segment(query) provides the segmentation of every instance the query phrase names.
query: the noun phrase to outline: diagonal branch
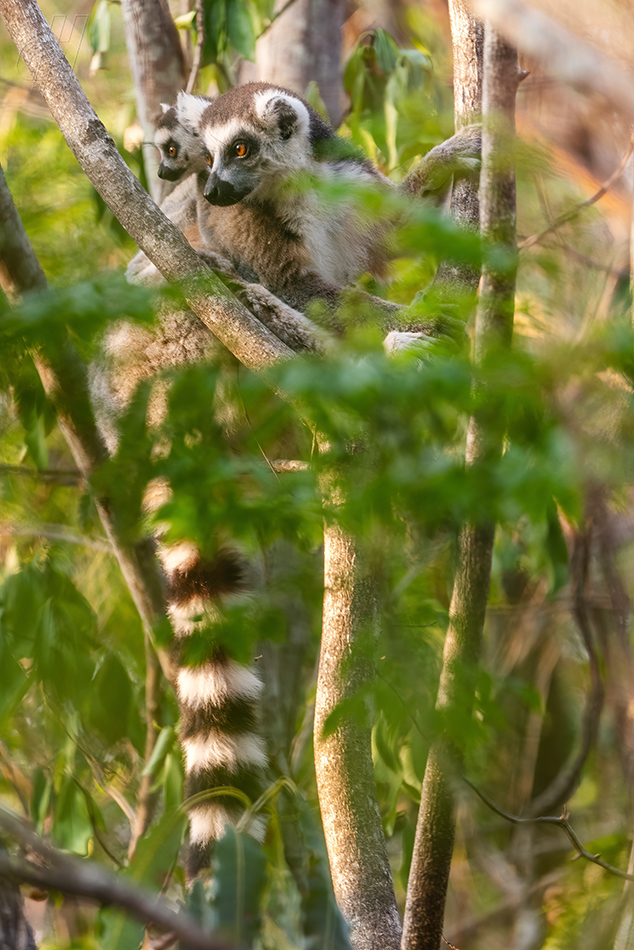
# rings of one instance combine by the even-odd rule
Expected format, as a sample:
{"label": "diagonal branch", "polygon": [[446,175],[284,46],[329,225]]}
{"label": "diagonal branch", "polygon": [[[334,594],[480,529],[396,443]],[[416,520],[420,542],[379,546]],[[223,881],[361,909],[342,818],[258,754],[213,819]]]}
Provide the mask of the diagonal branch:
{"label": "diagonal branch", "polygon": [[591,540],[588,531],[576,536],[571,560],[573,589],[572,594],[572,610],[588,654],[591,683],[583,715],[580,747],[573,760],[558,773],[553,780],[529,805],[527,810],[528,816],[532,817],[556,807],[557,803],[568,800],[578,786],[582,769],[595,742],[604,699],[604,690],[599,661],[594,645],[594,639],[586,595],[589,567]]}
{"label": "diagonal branch", "polygon": [[624,871],[606,862],[599,853],[593,854],[584,847],[579,837],[572,827],[565,812],[559,817],[550,816],[528,817],[521,817],[510,814],[499,807],[483,792],[467,779],[463,778],[465,782],[472,789],[485,805],[502,818],[516,825],[527,824],[548,824],[560,827],[564,830],[579,856],[601,867],[612,875],[628,881],[634,881],[634,875]]}
{"label": "diagonal branch", "polygon": [[560,215],[547,227],[540,232],[532,235],[518,243],[518,249],[526,249],[542,241],[544,237],[556,230],[579,215],[582,210],[595,204],[606,194],[615,182],[621,178],[634,150],[634,134],[631,135],[628,147],[617,168],[613,173],[601,186],[594,195],[580,202]]}
{"label": "diagonal branch", "polygon": [[88,898],[106,906],[119,907],[144,924],[154,924],[171,933],[193,950],[240,950],[236,945],[208,934],[187,914],[173,912],[162,899],[134,885],[130,879],[119,880],[95,863],[73,859],[49,847],[6,809],[0,807],[0,825],[9,834],[37,853],[49,866],[44,866],[0,852],[0,877],[18,884],[26,883],[42,889]]}
{"label": "diagonal branch", "polygon": [[207,268],[179,230],[152,201],[120,156],[110,136],[92,108],[35,0],[0,0],[0,13],[11,36],[68,144],[88,177],[105,202],[138,245],[167,279],[181,283],[190,307],[228,349],[249,368],[260,371],[280,359],[290,358],[294,352],[284,344],[229,292],[217,276]]}

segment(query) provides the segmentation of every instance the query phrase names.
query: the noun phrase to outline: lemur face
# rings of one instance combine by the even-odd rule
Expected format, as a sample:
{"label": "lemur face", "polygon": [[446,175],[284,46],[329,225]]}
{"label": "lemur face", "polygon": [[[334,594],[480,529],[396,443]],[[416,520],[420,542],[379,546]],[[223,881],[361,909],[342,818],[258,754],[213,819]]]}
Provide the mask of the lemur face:
{"label": "lemur face", "polygon": [[162,105],[163,111],[157,122],[154,143],[161,153],[161,161],[157,173],[160,178],[170,181],[176,181],[186,174],[202,170],[204,165],[198,128],[201,116],[212,100],[206,97],[193,96],[180,92],[175,106]]}
{"label": "lemur face", "polygon": [[306,166],[310,158],[310,114],[306,103],[287,91],[261,83],[253,83],[237,87],[221,96],[205,109],[200,124],[200,132],[205,160],[209,170],[209,176],[203,191],[204,197],[213,205],[225,207],[235,204],[249,196],[263,198],[269,185],[294,171]]}

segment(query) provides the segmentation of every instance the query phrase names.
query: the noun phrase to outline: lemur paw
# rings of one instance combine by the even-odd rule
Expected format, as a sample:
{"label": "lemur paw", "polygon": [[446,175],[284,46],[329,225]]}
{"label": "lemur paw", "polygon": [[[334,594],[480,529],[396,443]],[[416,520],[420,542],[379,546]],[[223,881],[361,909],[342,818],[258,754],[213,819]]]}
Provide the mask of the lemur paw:
{"label": "lemur paw", "polygon": [[418,356],[421,360],[429,356],[434,345],[434,339],[423,332],[405,331],[391,331],[386,337],[383,343],[384,348],[388,356],[392,356],[401,353],[411,353]]}

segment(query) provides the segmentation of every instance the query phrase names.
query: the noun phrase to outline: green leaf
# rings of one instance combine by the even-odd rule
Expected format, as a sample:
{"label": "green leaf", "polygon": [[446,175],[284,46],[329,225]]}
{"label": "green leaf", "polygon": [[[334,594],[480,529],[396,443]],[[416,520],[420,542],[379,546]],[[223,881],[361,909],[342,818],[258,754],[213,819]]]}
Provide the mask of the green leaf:
{"label": "green leaf", "polygon": [[389,33],[381,29],[377,29],[374,35],[373,43],[376,54],[376,59],[378,67],[383,73],[388,74],[392,72],[395,68],[399,52],[397,45]]}
{"label": "green leaf", "polygon": [[175,739],[175,729],[171,726],[166,726],[161,730],[153,750],[149,761],[146,765],[142,773],[143,776],[149,775],[154,776],[165,761],[167,755],[173,746]]}
{"label": "green leaf", "polygon": [[267,880],[265,855],[261,845],[249,835],[228,827],[225,834],[215,847],[213,863],[217,892],[215,907],[219,930],[239,942],[251,945],[259,935],[261,924],[261,904]]}
{"label": "green leaf", "polygon": [[109,51],[110,47],[110,28],[111,24],[109,3],[108,0],[100,0],[94,6],[89,18],[88,25],[88,38],[92,49],[94,53],[105,53]]}
{"label": "green leaf", "polygon": [[141,882],[150,887],[162,888],[166,877],[176,862],[187,824],[186,814],[180,810],[167,813],[139,839],[133,858],[126,873],[135,880]]}
{"label": "green leaf", "polygon": [[132,688],[128,674],[117,654],[109,652],[100,666],[94,678],[88,698],[88,714],[90,721],[103,735],[109,743],[113,744],[128,735],[128,720],[132,698]]}
{"label": "green leaf", "polygon": [[93,833],[93,828],[88,811],[84,794],[72,776],[67,774],[63,778],[62,785],[55,804],[53,816],[52,838],[57,846],[77,854],[86,855],[88,842]]}
{"label": "green leaf", "polygon": [[247,4],[242,0],[227,0],[227,28],[229,44],[245,59],[255,62],[255,43],[256,39],[252,19]]}

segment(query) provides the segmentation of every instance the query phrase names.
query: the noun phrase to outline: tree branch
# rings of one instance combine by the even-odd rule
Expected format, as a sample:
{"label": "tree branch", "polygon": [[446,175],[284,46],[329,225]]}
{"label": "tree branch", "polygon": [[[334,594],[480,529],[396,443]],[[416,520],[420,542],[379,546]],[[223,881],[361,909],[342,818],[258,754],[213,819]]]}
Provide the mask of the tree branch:
{"label": "tree branch", "polygon": [[26,883],[42,889],[88,898],[103,905],[119,907],[144,924],[154,924],[168,932],[172,932],[188,946],[197,950],[240,950],[237,946],[205,933],[189,915],[172,911],[159,897],[139,888],[128,878],[118,879],[93,862],[76,860],[49,847],[7,810],[0,806],[0,825],[12,836],[33,850],[52,867],[37,865],[26,860],[13,858],[0,852],[0,876],[18,884]]}
{"label": "tree branch", "polygon": [[582,210],[598,202],[609,190],[612,186],[623,174],[634,149],[634,132],[630,138],[627,150],[623,156],[619,165],[610,177],[605,181],[594,195],[580,202],[556,218],[550,225],[540,232],[524,239],[518,243],[518,249],[525,249],[541,242],[543,238],[579,215]]}
{"label": "tree branch", "polygon": [[[143,141],[153,142],[156,118],[160,113],[161,102],[173,103],[185,80],[185,62],[179,36],[166,0],[123,0],[122,7],[128,56],[134,84],[138,120],[143,130]],[[155,148],[143,149],[143,159],[150,192],[155,200],[159,201],[163,192],[163,182],[156,175],[158,164]]]}
{"label": "tree branch", "polygon": [[202,60],[202,52],[205,38],[204,21],[204,5],[203,0],[195,0],[196,16],[197,41],[190,73],[185,92],[191,95],[196,83]]}
{"label": "tree branch", "polygon": [[483,792],[467,779],[464,778],[465,783],[472,789],[485,805],[502,818],[514,824],[518,825],[530,823],[535,824],[548,824],[560,827],[564,830],[579,856],[601,867],[612,875],[628,881],[634,881],[634,875],[608,864],[600,855],[589,852],[583,845],[580,839],[572,827],[565,812],[559,817],[550,816],[528,817],[521,817],[510,814],[499,807]]}
{"label": "tree branch", "polygon": [[105,202],[138,245],[167,279],[182,283],[189,306],[231,352],[249,368],[260,371],[280,359],[290,358],[294,352],[285,345],[236,299],[204,264],[177,227],[155,205],[119,155],[111,138],[94,112],[35,0],[0,0],[0,13],[10,34],[69,145],[83,169]]}
{"label": "tree branch", "polygon": [[[515,98],[520,76],[516,52],[486,26],[484,44],[483,110],[484,125],[480,199],[481,230],[490,251],[484,263],[475,337],[475,362],[481,366],[510,347],[513,323],[515,276],[517,257],[515,249],[515,178],[511,157],[515,126]],[[424,778],[406,903],[402,950],[438,950],[442,937],[444,911],[455,833],[454,796],[451,778],[461,770],[462,754],[447,736],[441,736],[431,746]],[[459,537],[459,557],[449,613],[450,622],[446,637],[437,703],[439,712],[454,710],[464,716],[471,714],[474,691],[474,673],[478,665],[489,587],[495,527],[492,523],[464,524]],[[471,417],[467,433],[466,466],[497,458],[502,450],[502,434],[494,434],[479,414]]]}
{"label": "tree branch", "polygon": [[[35,353],[33,358],[47,395],[57,412],[58,421],[82,478],[87,481],[95,470],[107,459],[107,453],[96,427],[89,400],[85,368],[70,341],[66,340],[51,361],[45,354]],[[165,616],[161,579],[150,540],[130,546],[119,537],[108,500],[100,496],[95,501],[104,528],[146,630],[151,631]],[[20,293],[32,290],[46,291],[47,283],[14,204],[3,173],[0,166],[0,255],[15,289]]]}
{"label": "tree branch", "polygon": [[112,554],[113,550],[111,542],[107,539],[96,535],[81,535],[66,526],[61,524],[41,523],[34,524],[26,522],[16,523],[0,523],[0,536],[15,536],[38,537],[92,548]]}
{"label": "tree branch", "polygon": [[317,788],[336,901],[344,918],[351,928],[350,938],[354,950],[399,950],[401,928],[378,803],[371,748],[371,725],[366,720],[369,710],[363,715],[347,712],[328,735],[323,735],[328,719],[341,703],[356,697],[374,678],[374,628],[376,624],[377,600],[375,579],[364,564],[355,539],[335,524],[326,526],[324,537],[324,602],[322,639],[315,705],[314,738]]}
{"label": "tree branch", "polygon": [[0,464],[0,476],[8,476],[29,477],[40,481],[67,486],[75,486],[79,484],[81,480],[81,473],[75,469],[36,469],[21,465]]}
{"label": "tree branch", "polygon": [[527,816],[532,817],[549,810],[561,802],[569,799],[579,783],[582,768],[595,742],[604,698],[604,691],[599,662],[594,645],[594,640],[586,596],[590,555],[590,538],[586,532],[576,535],[571,561],[572,585],[572,610],[588,654],[591,684],[585,707],[582,724],[582,731],[580,748],[574,759],[561,770],[547,788],[531,802],[527,810]]}

